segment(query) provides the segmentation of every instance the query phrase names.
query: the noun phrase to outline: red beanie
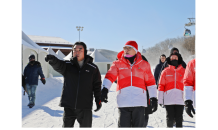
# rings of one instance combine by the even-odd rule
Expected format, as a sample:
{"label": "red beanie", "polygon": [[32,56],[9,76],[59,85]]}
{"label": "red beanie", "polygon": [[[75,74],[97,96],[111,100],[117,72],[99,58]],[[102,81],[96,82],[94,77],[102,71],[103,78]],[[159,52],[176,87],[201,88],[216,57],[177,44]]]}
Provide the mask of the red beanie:
{"label": "red beanie", "polygon": [[132,47],[136,52],[137,54],[138,50],[138,46],[136,42],[134,41],[129,41],[123,46],[126,47],[124,46]]}

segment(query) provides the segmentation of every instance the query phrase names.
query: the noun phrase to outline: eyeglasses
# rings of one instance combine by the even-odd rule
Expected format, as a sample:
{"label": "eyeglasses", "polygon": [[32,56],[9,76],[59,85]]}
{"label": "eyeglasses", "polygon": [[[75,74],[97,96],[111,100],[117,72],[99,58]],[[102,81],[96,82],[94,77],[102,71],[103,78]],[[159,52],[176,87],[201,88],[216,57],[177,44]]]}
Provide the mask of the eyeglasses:
{"label": "eyeglasses", "polygon": [[129,51],[133,48],[131,47],[123,47],[123,50],[127,50]]}

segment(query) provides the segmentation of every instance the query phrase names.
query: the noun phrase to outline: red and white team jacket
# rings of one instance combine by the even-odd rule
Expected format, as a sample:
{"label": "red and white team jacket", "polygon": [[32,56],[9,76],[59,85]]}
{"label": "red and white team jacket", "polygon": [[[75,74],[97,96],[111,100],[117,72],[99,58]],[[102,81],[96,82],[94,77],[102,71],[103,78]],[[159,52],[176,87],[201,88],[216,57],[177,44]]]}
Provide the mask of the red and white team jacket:
{"label": "red and white team jacket", "polygon": [[195,59],[192,60],[187,64],[185,72],[183,81],[184,85],[184,94],[185,100],[192,100],[195,107]]}
{"label": "red and white team jacket", "polygon": [[132,66],[128,60],[124,58],[124,51],[121,51],[117,56],[118,60],[114,61],[112,65],[105,76],[105,78],[103,81],[103,87],[105,87],[109,90],[113,82],[117,79],[117,90],[116,88],[117,94],[117,103],[118,107],[129,107],[142,106],[147,107],[147,101],[146,86],[147,86],[149,93],[150,98],[153,97],[157,97],[157,90],[154,77],[151,72],[150,65],[148,62],[142,59],[140,52],[137,53],[137,54],[134,62]]}
{"label": "red and white team jacket", "polygon": [[185,69],[180,64],[175,70],[175,66],[169,65],[170,66],[166,68],[162,71],[159,82],[159,86],[158,91],[159,89],[158,98],[158,102],[159,104],[168,105],[184,105],[183,92],[184,85],[183,83],[183,79],[185,71]]}

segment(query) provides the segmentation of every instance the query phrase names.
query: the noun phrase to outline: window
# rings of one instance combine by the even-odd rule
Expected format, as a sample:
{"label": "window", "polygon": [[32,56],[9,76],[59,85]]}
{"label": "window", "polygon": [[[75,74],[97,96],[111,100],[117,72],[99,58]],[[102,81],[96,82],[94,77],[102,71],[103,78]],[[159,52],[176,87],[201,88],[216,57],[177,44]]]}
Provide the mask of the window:
{"label": "window", "polygon": [[107,64],[107,72],[110,68],[110,64]]}

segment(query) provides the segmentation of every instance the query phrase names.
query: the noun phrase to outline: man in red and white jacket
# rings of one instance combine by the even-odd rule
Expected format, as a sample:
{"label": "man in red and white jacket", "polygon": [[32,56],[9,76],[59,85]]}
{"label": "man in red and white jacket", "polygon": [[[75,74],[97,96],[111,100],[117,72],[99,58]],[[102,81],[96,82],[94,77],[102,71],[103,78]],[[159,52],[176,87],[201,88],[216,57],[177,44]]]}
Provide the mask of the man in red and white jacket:
{"label": "man in red and white jacket", "polygon": [[192,113],[191,115],[191,110],[195,115],[195,111],[192,104],[194,104],[194,108],[195,106],[195,59],[194,59],[190,61],[187,65],[185,72],[183,81],[184,85],[184,89],[185,105],[186,113],[191,117],[193,117]]}
{"label": "man in red and white jacket", "polygon": [[107,94],[113,82],[117,79],[117,104],[119,112],[119,116],[118,127],[144,127],[145,119],[145,113],[147,105],[146,85],[149,92],[153,112],[157,111],[157,90],[154,77],[151,72],[150,64],[147,61],[143,60],[141,55],[138,51],[138,44],[134,41],[128,41],[123,48],[123,51],[119,52],[117,56],[118,60],[114,61],[112,65],[108,71],[103,81],[102,97],[101,101],[107,103]]}
{"label": "man in red and white jacket", "polygon": [[166,68],[162,71],[159,82],[159,86],[158,91],[159,89],[158,98],[158,103],[165,106],[167,114],[166,115],[167,123],[167,127],[173,127],[173,122],[175,117],[176,125],[176,127],[182,127],[183,113],[184,108],[183,91],[184,86],[183,83],[183,78],[185,71],[185,70],[182,66],[182,61],[183,61],[181,56],[179,53],[175,52],[176,53],[171,53],[169,57],[166,60],[169,65],[170,66]]}

